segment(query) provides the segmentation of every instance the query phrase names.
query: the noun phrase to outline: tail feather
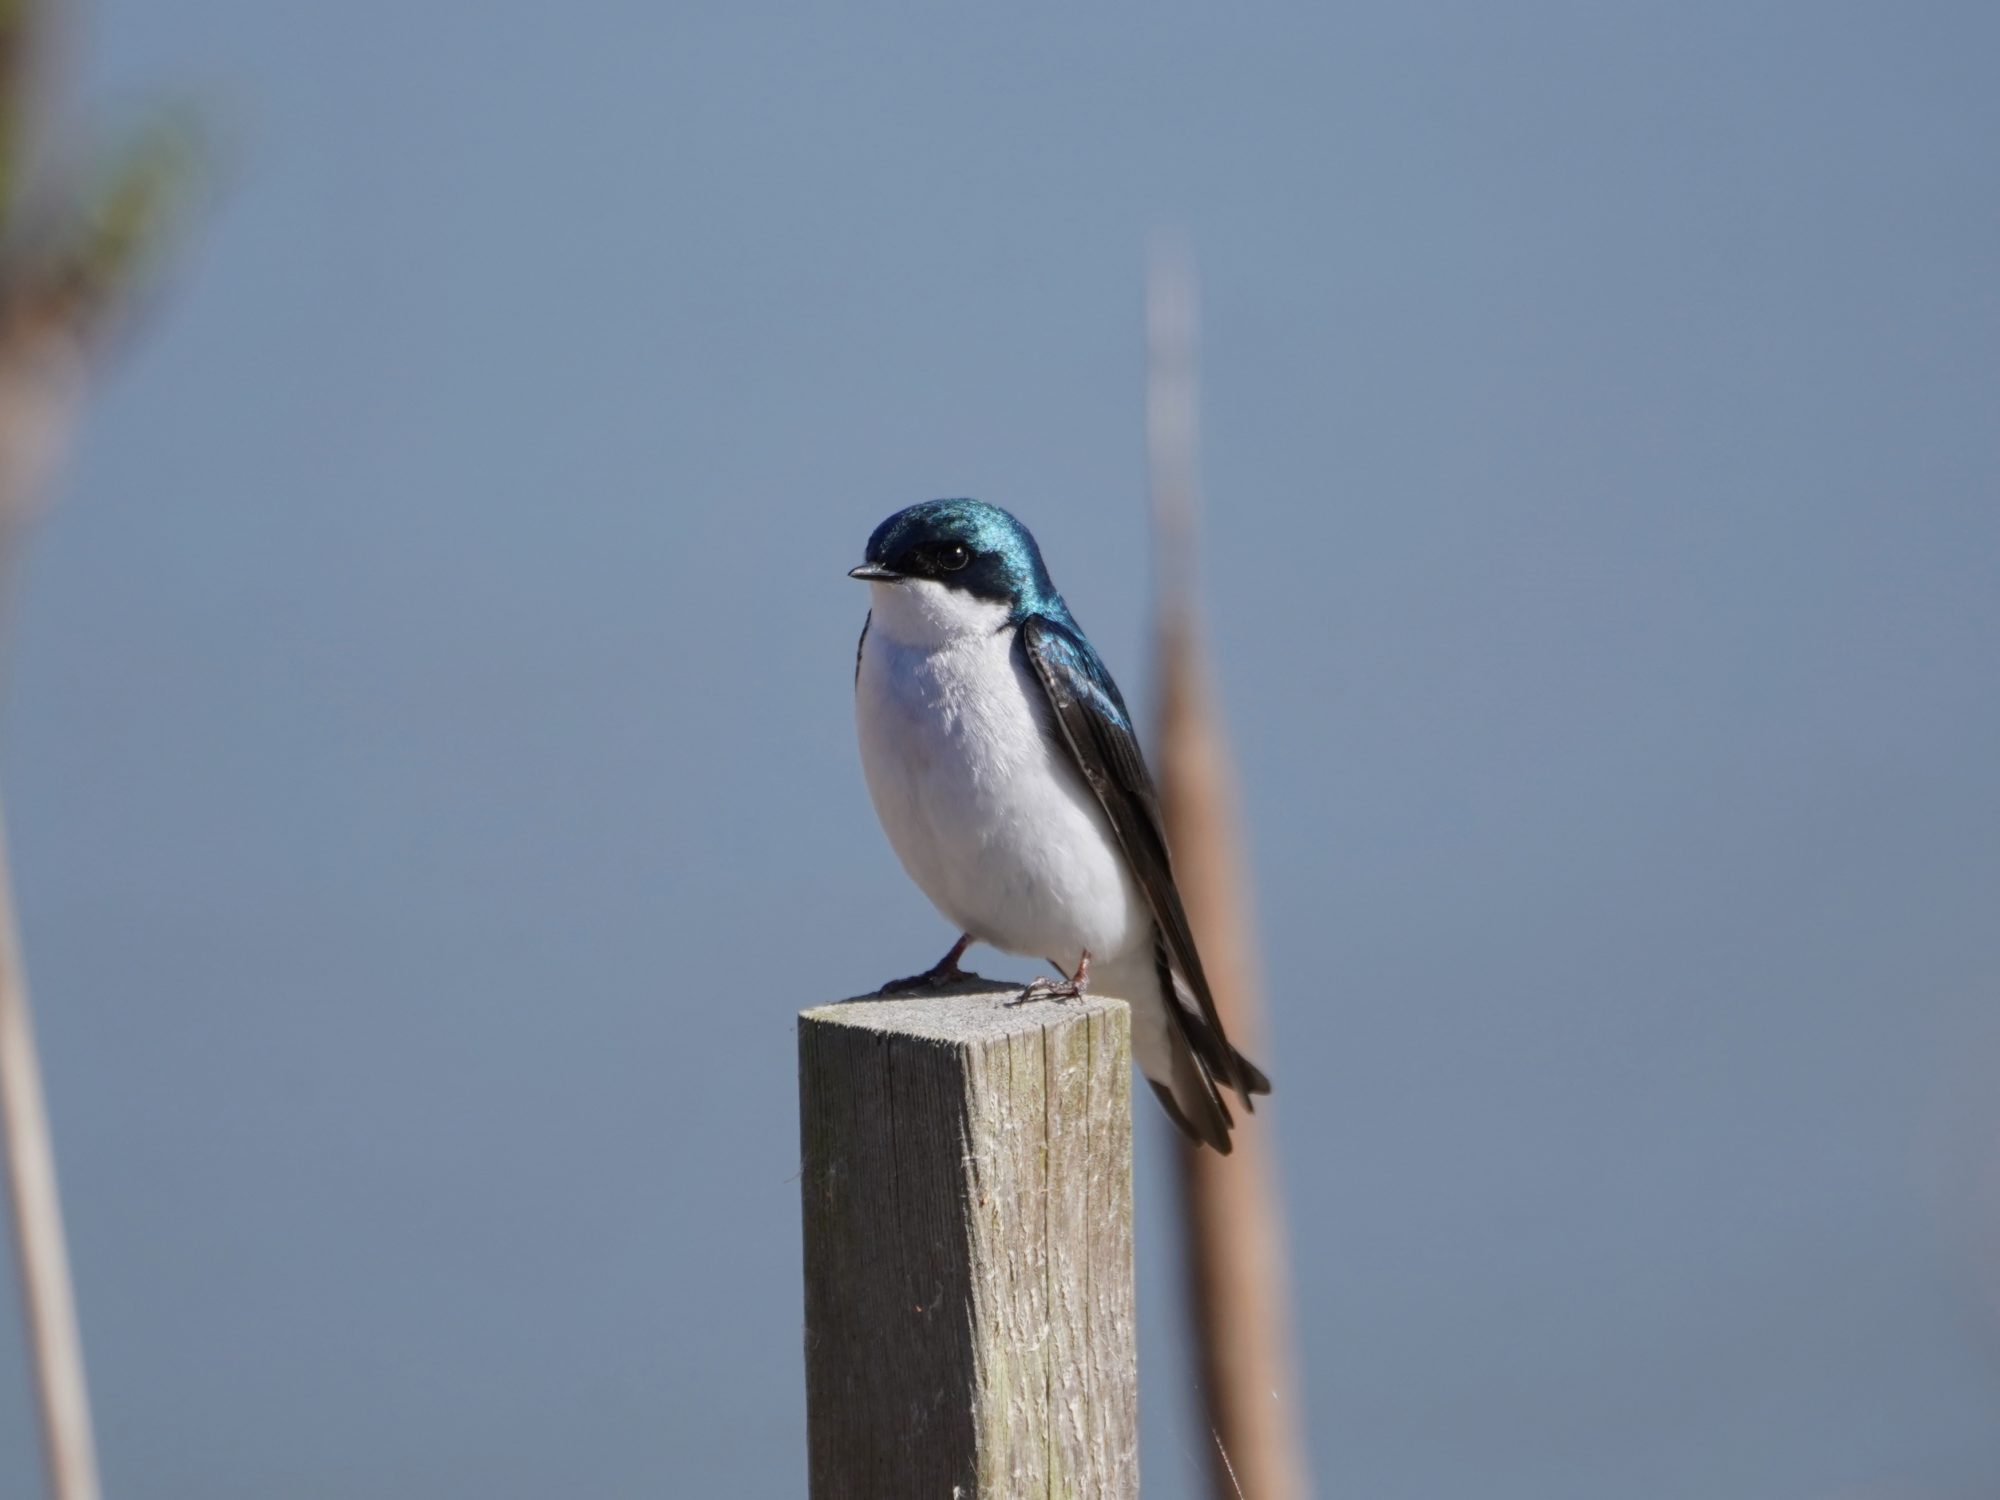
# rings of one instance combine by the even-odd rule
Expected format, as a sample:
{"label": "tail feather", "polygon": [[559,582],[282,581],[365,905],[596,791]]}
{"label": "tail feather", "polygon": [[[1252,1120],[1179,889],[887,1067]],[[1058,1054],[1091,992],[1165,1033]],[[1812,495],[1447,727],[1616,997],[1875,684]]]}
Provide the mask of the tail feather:
{"label": "tail feather", "polygon": [[1225,1155],[1232,1151],[1229,1134],[1235,1122],[1219,1086],[1222,1080],[1234,1085],[1246,1108],[1254,1112],[1251,1094],[1270,1092],[1269,1079],[1206,1024],[1180,976],[1175,972],[1165,941],[1156,941],[1154,959],[1165,1024],[1169,1078],[1148,1078],[1163,1103],[1172,1102],[1167,1112],[1187,1135]]}
{"label": "tail feather", "polygon": [[1254,1095],[1270,1095],[1272,1085],[1267,1075],[1203,1020],[1190,988],[1182,977],[1172,969],[1164,945],[1156,948],[1156,963],[1163,991],[1173,998],[1189,1041],[1210,1078],[1234,1086],[1247,1111],[1254,1113]]}
{"label": "tail feather", "polygon": [[1100,966],[1094,977],[1104,992],[1126,999],[1130,1004],[1134,1057],[1169,1117],[1191,1139],[1227,1155],[1231,1151],[1230,1133],[1235,1124],[1226,1090],[1234,1088],[1249,1108],[1252,1095],[1270,1092],[1269,1078],[1208,1027],[1166,958],[1164,945],[1156,945],[1153,952]]}
{"label": "tail feather", "polygon": [[1266,1074],[1239,1051],[1231,1047],[1231,1053],[1245,1093],[1244,1102],[1247,1108],[1254,1109],[1250,1095],[1269,1095],[1272,1090],[1270,1080]]}

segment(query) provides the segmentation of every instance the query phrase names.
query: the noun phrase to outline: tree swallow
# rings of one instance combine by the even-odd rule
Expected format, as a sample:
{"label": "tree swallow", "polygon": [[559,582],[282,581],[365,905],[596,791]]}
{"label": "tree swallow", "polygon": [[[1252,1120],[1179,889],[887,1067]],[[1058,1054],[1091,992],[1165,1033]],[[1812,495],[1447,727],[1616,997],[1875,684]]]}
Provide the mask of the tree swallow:
{"label": "tree swallow", "polygon": [[1075,998],[1089,985],[1129,1002],[1136,1060],[1170,1117],[1191,1137],[1227,1154],[1233,1120],[1221,1089],[1234,1088],[1246,1107],[1271,1084],[1225,1037],[1173,877],[1156,792],[1120,691],[1052,583],[1034,538],[1009,512],[979,501],[952,498],[910,506],[879,525],[850,576],[870,583],[872,607],[856,651],[856,716],[863,768],[877,815],[907,873],[962,936],[927,973],[883,987],[937,986],[966,976],[957,962],[973,942],[1047,960],[1067,977],[1060,983],[1038,979],[1021,998]]}

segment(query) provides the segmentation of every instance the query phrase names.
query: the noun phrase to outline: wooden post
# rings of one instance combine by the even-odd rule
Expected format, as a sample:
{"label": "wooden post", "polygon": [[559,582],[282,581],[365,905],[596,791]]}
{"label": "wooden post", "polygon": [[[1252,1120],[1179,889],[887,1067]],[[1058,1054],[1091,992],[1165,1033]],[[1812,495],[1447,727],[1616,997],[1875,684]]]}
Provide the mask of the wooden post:
{"label": "wooden post", "polygon": [[1098,998],[1009,1006],[1018,991],[981,981],[938,994],[852,1001],[803,1011],[799,1024],[809,1475],[813,1500],[1013,1500],[1018,1497],[1130,1500],[1138,1495],[1128,1011],[1122,1002]]}

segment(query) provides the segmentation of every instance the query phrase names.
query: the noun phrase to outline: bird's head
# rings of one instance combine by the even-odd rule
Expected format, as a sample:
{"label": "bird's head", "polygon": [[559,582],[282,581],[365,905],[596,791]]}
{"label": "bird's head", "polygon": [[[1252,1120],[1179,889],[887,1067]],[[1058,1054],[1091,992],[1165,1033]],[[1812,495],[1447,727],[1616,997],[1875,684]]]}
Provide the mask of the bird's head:
{"label": "bird's head", "polygon": [[1034,538],[1018,520],[1001,508],[968,498],[926,501],[897,512],[878,526],[868,541],[864,562],[848,575],[878,586],[878,600],[884,593],[923,595],[938,607],[970,611],[974,605],[983,606],[982,614],[998,610],[1014,621],[1059,602]]}

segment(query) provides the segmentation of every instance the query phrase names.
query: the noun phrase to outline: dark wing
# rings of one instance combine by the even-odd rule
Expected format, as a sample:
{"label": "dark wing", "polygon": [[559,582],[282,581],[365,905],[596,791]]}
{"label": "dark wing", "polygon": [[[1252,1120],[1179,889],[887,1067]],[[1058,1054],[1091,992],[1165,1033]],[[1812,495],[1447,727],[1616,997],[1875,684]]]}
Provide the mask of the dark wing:
{"label": "dark wing", "polygon": [[856,686],[858,687],[858,680],[867,633],[872,620],[872,611],[865,617],[862,631],[857,641],[854,673]]}
{"label": "dark wing", "polygon": [[[1070,624],[1036,614],[1020,625],[1020,646],[1044,690],[1055,722],[1081,773],[1102,806],[1155,919],[1164,956],[1173,972],[1162,975],[1164,993],[1189,1045],[1212,1075],[1234,1087],[1248,1105],[1252,1093],[1269,1093],[1269,1081],[1227,1042],[1173,876],[1157,795],[1122,697],[1094,650]],[[1199,1014],[1191,1013],[1178,998],[1183,991],[1194,999]],[[1177,975],[1185,986],[1169,982]]]}

